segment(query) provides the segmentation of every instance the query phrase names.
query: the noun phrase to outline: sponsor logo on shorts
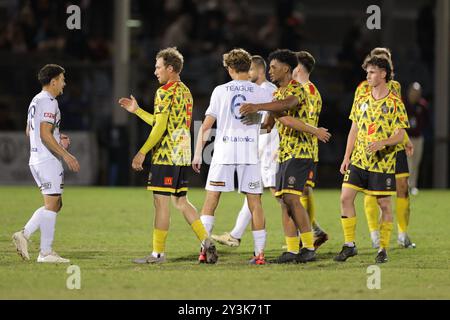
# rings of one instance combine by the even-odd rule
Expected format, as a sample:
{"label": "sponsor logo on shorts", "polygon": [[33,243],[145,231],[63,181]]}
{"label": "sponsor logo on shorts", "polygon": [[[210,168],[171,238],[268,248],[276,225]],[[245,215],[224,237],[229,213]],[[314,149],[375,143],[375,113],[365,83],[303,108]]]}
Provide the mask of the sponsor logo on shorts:
{"label": "sponsor logo on shorts", "polygon": [[152,178],[152,172],[150,172],[148,176],[148,180],[151,180]]}
{"label": "sponsor logo on shorts", "polygon": [[310,170],[308,178],[311,179],[313,179],[314,175],[314,173],[315,172],[311,171]]}
{"label": "sponsor logo on shorts", "polygon": [[38,152],[37,148],[31,148],[31,152]]}
{"label": "sponsor logo on shorts", "polygon": [[41,185],[41,189],[43,190],[47,190],[52,188],[52,183],[50,182],[46,182],[48,183],[44,183]]}
{"label": "sponsor logo on shorts", "polygon": [[250,190],[251,189],[255,189],[260,188],[260,181],[256,181],[258,182],[250,182],[248,186]]}
{"label": "sponsor logo on shorts", "polygon": [[171,186],[173,182],[173,177],[164,177],[164,185],[169,186]]}
{"label": "sponsor logo on shorts", "polygon": [[391,178],[387,178],[386,181],[386,186],[389,187],[392,185],[392,179]]}
{"label": "sponsor logo on shorts", "polygon": [[44,113],[44,117],[47,118],[55,119],[56,115],[55,117],[55,114],[51,113]]}
{"label": "sponsor logo on shorts", "polygon": [[290,185],[294,185],[296,181],[296,178],[294,176],[290,176],[288,179],[288,184]]}
{"label": "sponsor logo on shorts", "polygon": [[211,181],[208,183],[212,186],[225,187],[226,185],[226,183],[222,181]]}

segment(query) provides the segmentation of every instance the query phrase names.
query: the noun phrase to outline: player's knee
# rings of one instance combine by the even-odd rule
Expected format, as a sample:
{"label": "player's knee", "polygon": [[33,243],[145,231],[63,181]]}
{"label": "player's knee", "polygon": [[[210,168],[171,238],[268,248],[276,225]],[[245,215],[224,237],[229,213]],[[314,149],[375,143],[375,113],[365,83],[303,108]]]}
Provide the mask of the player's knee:
{"label": "player's knee", "polygon": [[182,211],[186,208],[188,204],[185,198],[174,198],[173,196],[172,201],[172,203],[177,210],[181,210]]}
{"label": "player's knee", "polygon": [[398,197],[404,198],[408,197],[408,184],[407,179],[398,179],[396,184],[397,194]]}
{"label": "player's knee", "polygon": [[390,212],[391,210],[391,202],[389,200],[385,199],[380,199],[382,200],[378,200],[378,204],[382,212]]}
{"label": "player's knee", "polygon": [[341,200],[341,205],[344,207],[351,205],[352,205],[353,201],[353,198],[351,196],[344,193],[341,193],[340,202]]}

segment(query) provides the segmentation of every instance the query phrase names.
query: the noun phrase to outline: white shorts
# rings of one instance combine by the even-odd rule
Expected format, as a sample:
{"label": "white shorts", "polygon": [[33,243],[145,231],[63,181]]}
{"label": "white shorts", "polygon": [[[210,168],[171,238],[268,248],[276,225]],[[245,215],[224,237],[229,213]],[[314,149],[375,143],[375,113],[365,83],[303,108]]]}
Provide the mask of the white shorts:
{"label": "white shorts", "polygon": [[279,165],[277,161],[272,158],[274,157],[263,157],[265,156],[261,157],[261,171],[263,186],[265,188],[275,187],[276,185],[276,176],[278,169]]}
{"label": "white shorts", "polygon": [[30,169],[33,176],[37,184],[40,189],[42,194],[46,195],[57,194],[62,194],[64,186],[64,172],[62,164],[59,160],[53,159],[34,165],[30,165]]}
{"label": "white shorts", "polygon": [[210,191],[227,192],[234,191],[234,174],[237,170],[238,182],[238,191],[240,192],[252,194],[262,194],[263,190],[261,176],[260,164],[252,164],[248,165],[244,164],[233,165],[217,164],[211,164],[209,171],[205,189]]}

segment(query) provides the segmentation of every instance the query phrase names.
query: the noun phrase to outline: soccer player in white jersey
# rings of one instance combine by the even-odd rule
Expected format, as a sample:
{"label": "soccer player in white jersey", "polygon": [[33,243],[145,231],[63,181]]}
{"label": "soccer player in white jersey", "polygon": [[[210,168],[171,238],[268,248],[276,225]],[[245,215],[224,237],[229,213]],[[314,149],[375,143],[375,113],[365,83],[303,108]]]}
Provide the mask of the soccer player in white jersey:
{"label": "soccer player in white jersey", "polygon": [[[265,264],[264,251],[266,239],[265,220],[261,202],[262,186],[260,165],[258,153],[258,141],[261,122],[249,125],[242,123],[243,116],[239,113],[240,104],[245,102],[260,103],[270,101],[271,97],[267,90],[248,80],[248,74],[251,64],[251,55],[243,49],[234,49],[223,55],[223,62],[232,80],[215,88],[212,94],[210,105],[206,112],[206,116],[199,133],[192,165],[196,173],[200,171],[202,159],[202,151],[212,126],[217,120],[217,132],[214,144],[214,153],[208,175],[206,186],[207,194],[201,213],[201,220],[210,235],[214,224],[214,213],[216,209],[222,192],[234,191],[234,175],[236,171],[238,176],[239,192],[245,193],[252,216],[252,225],[254,241],[254,256],[249,263],[260,265]],[[200,255],[199,260],[204,259]]]}
{"label": "soccer player in white jersey", "polygon": [[[276,160],[279,143],[279,135],[275,126],[269,133],[267,130],[261,130],[258,143],[258,153],[260,158],[261,166],[262,183],[264,188],[269,188],[275,197],[275,181],[278,164]],[[239,213],[234,227],[231,232],[226,232],[220,235],[211,235],[212,239],[224,245],[232,247],[238,247],[242,237],[248,225],[252,219],[252,215],[248,206],[247,198],[245,198],[244,203]],[[272,97],[273,92],[278,88],[266,79],[266,74],[267,66],[265,61],[260,55],[253,55],[251,61],[251,66],[249,72],[249,81],[255,83],[268,92],[268,96]],[[268,115],[265,111],[263,114],[263,122],[266,115]]]}
{"label": "soccer player in white jersey", "polygon": [[60,158],[64,160],[71,171],[78,172],[80,167],[76,158],[67,151],[70,141],[66,135],[60,134],[59,128],[61,120],[61,116],[56,97],[62,94],[66,84],[64,75],[65,71],[60,65],[48,64],[39,71],[38,79],[42,86],[42,91],[33,98],[28,110],[26,133],[30,140],[30,157],[29,164],[31,172],[44,197],[44,205],[36,210],[23,229],[13,235],[13,241],[19,255],[25,260],[29,260],[28,245],[28,240],[37,229],[41,231],[40,252],[36,262],[47,263],[66,263],[70,261],[59,256],[52,248],[57,214],[62,206],[63,179],[64,171]]}

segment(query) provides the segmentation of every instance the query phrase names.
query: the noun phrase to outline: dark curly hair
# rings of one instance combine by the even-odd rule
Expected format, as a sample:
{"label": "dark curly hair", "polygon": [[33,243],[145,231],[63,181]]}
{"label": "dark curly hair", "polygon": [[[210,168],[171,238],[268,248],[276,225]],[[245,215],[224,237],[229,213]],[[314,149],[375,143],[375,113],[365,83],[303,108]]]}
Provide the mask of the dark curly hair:
{"label": "dark curly hair", "polygon": [[290,67],[290,71],[292,74],[292,71],[296,68],[298,64],[298,60],[296,54],[292,51],[288,49],[278,49],[269,54],[269,58],[268,56],[269,63],[273,60],[275,59],[284,64],[285,64]]}
{"label": "dark curly hair", "polygon": [[386,55],[375,55],[368,58],[367,58],[362,66],[362,67],[366,72],[369,65],[376,66],[381,69],[384,69],[386,72],[386,82],[392,80],[392,69],[390,61],[384,56]]}

